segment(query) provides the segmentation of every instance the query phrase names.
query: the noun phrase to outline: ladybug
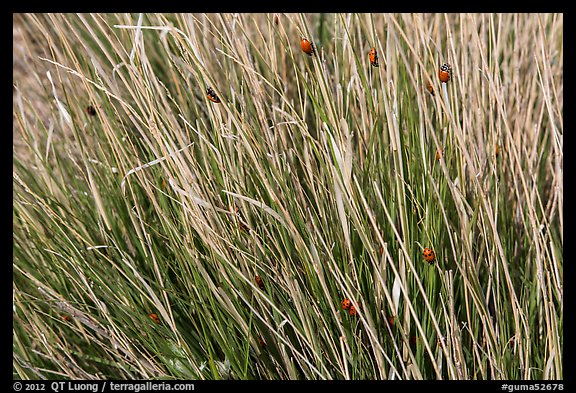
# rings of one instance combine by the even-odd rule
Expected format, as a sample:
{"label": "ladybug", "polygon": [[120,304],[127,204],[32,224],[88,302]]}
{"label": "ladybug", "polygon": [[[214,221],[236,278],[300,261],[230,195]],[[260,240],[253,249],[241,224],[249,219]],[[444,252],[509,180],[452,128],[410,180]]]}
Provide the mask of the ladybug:
{"label": "ladybug", "polygon": [[436,159],[439,160],[441,159],[443,153],[443,149],[439,149],[441,150],[436,150]]}
{"label": "ladybug", "polygon": [[73,319],[70,316],[66,315],[62,315],[62,318],[67,322],[69,322]]}
{"label": "ladybug", "polygon": [[495,148],[495,156],[498,157],[500,152],[500,150],[499,145],[496,145]]}
{"label": "ladybug", "polygon": [[341,305],[344,310],[347,310],[351,308],[352,302],[347,298],[346,298],[342,300]]}
{"label": "ladybug", "polygon": [[308,40],[306,38],[302,38],[300,43],[302,51],[309,55],[310,56],[312,56],[315,52],[313,44]]}
{"label": "ladybug", "polygon": [[208,99],[215,103],[221,103],[221,101],[211,87],[206,88],[206,92]]}
{"label": "ladybug", "polygon": [[374,47],[372,47],[369,52],[369,58],[372,66],[377,67],[379,67],[377,52]]}
{"label": "ladybug", "polygon": [[90,105],[86,107],[86,113],[91,116],[95,116],[97,113],[95,107],[91,105]]}
{"label": "ladybug", "polygon": [[433,250],[429,248],[425,248],[423,252],[424,259],[429,263],[431,264],[434,262],[435,258],[435,254]]}
{"label": "ladybug", "polygon": [[387,316],[386,318],[389,326],[392,327],[394,324],[395,317],[393,316]]}
{"label": "ladybug", "polygon": [[433,86],[431,82],[430,81],[427,85],[427,89],[432,96],[435,96],[435,92]]}
{"label": "ladybug", "polygon": [[451,80],[451,75],[452,71],[451,67],[448,63],[444,63],[441,67],[439,71],[439,78],[442,83],[446,83]]}
{"label": "ladybug", "polygon": [[255,281],[260,289],[263,290],[264,288],[264,284],[262,278],[258,275],[255,276]]}
{"label": "ladybug", "polygon": [[157,314],[153,313],[152,313],[148,315],[150,316],[149,317],[157,324],[161,323],[160,322],[160,319]]}
{"label": "ladybug", "polygon": [[353,306],[355,305],[351,305],[349,309],[349,314],[352,316],[356,316],[358,314],[358,310]]}
{"label": "ladybug", "polygon": [[382,246],[380,246],[379,251],[380,256],[382,256],[384,252],[384,247]]}

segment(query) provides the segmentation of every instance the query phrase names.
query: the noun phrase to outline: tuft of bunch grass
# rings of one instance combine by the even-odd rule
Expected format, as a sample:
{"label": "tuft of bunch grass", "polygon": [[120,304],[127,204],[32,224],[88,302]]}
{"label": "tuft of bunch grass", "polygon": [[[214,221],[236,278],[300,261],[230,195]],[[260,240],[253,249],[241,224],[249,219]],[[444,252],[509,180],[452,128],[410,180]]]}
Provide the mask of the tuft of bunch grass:
{"label": "tuft of bunch grass", "polygon": [[[546,14],[18,14],[14,16],[15,33],[14,93],[13,238],[13,377],[20,379],[562,379],[563,325],[563,14]],[[452,80],[441,84],[437,70],[445,62],[452,66]],[[314,46],[314,57],[303,52],[299,42],[305,36]],[[376,50],[380,67],[370,66],[369,49]]]}

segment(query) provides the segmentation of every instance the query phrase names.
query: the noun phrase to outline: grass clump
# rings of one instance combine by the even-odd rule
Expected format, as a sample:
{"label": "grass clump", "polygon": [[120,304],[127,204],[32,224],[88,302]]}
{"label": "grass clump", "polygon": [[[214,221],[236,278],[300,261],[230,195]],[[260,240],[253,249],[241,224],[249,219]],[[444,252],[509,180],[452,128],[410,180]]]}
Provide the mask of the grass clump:
{"label": "grass clump", "polygon": [[[563,16],[559,14],[400,14],[89,14],[15,14],[15,52],[27,61],[14,64],[13,267],[13,378],[214,379],[562,379],[563,285],[563,120]],[[444,62],[452,66],[452,80],[441,84],[437,71]],[[314,44],[314,54],[303,53],[302,37]],[[373,46],[378,56],[378,67],[371,65],[368,53]],[[435,258],[427,263],[422,252],[431,248]],[[219,100],[209,100],[208,87]]]}

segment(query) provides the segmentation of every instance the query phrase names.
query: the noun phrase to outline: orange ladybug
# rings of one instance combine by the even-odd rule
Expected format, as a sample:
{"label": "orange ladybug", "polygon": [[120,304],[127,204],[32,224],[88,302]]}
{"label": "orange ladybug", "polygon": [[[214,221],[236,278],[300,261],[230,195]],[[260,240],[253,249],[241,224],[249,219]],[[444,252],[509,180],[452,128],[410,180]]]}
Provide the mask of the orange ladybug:
{"label": "orange ladybug", "polygon": [[341,305],[344,310],[347,310],[351,308],[352,302],[347,298],[346,298],[342,300]]}
{"label": "orange ladybug", "polygon": [[73,319],[70,316],[66,315],[62,315],[62,318],[67,322],[69,322]]}
{"label": "orange ladybug", "polygon": [[429,248],[425,248],[423,252],[424,259],[429,263],[431,264],[434,262],[435,258],[435,254],[433,250]]}
{"label": "orange ladybug", "polygon": [[161,323],[160,322],[160,319],[157,314],[153,313],[152,313],[148,315],[150,316],[149,317],[157,324]]}
{"label": "orange ladybug", "polygon": [[430,81],[427,85],[427,89],[432,96],[435,96],[435,92],[433,86],[431,82]]}
{"label": "orange ladybug", "polygon": [[263,290],[264,290],[264,284],[262,278],[258,275],[255,276],[255,281],[260,289]]}
{"label": "orange ladybug", "polygon": [[355,305],[350,305],[349,312],[350,315],[352,316],[356,316],[358,314],[358,310],[353,306]]}
{"label": "orange ladybug", "polygon": [[448,63],[444,63],[441,67],[439,71],[439,78],[442,83],[446,83],[451,80],[451,75],[452,71],[451,67]]}
{"label": "orange ladybug", "polygon": [[312,56],[315,52],[313,44],[308,40],[306,38],[302,38],[300,43],[302,51],[309,55],[310,56]]}
{"label": "orange ladybug", "polygon": [[206,88],[206,92],[208,99],[215,103],[221,103],[221,101],[214,91],[211,87]]}
{"label": "orange ladybug", "polygon": [[443,149],[439,149],[441,150],[436,150],[436,159],[439,160],[441,159],[443,153]]}
{"label": "orange ladybug", "polygon": [[393,316],[387,316],[387,321],[390,327],[392,327],[394,324],[395,317]]}
{"label": "orange ladybug", "polygon": [[372,47],[369,52],[369,58],[372,66],[377,67],[379,67],[377,52],[374,47]]}
{"label": "orange ladybug", "polygon": [[95,116],[97,113],[95,107],[91,105],[90,105],[86,107],[86,113],[91,116]]}

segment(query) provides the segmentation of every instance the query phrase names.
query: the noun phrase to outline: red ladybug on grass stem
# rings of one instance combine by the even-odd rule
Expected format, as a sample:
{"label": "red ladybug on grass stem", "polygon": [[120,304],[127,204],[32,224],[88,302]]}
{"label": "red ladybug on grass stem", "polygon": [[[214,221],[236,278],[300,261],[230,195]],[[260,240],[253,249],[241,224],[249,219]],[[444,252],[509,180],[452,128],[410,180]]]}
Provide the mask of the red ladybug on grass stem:
{"label": "red ladybug on grass stem", "polygon": [[432,264],[435,260],[435,254],[433,250],[429,248],[425,248],[423,252],[424,259],[429,263]]}
{"label": "red ladybug on grass stem", "polygon": [[310,56],[312,56],[315,52],[314,46],[313,45],[308,39],[304,38],[302,38],[300,43],[302,51]]}
{"label": "red ladybug on grass stem", "polygon": [[450,65],[448,63],[444,63],[440,68],[439,73],[439,78],[442,83],[446,83],[450,81],[451,79],[452,70]]}
{"label": "red ladybug on grass stem", "polygon": [[369,58],[372,66],[377,67],[379,67],[377,52],[374,47],[372,47],[369,52]]}

